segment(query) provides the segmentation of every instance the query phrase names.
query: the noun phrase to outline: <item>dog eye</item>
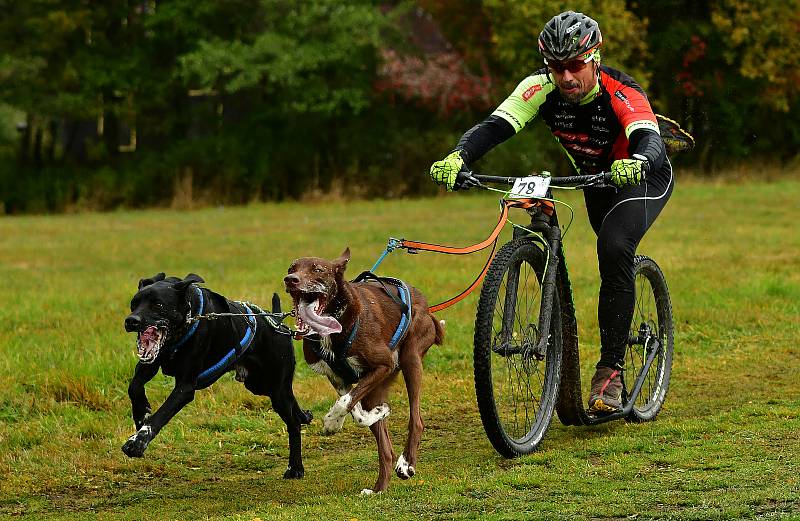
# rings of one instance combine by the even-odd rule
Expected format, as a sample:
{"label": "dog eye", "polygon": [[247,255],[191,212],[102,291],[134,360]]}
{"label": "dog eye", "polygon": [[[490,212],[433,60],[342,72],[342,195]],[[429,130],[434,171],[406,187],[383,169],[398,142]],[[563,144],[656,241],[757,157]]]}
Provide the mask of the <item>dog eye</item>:
{"label": "dog eye", "polygon": [[317,273],[324,273],[326,270],[324,268],[317,266],[315,266],[313,271]]}

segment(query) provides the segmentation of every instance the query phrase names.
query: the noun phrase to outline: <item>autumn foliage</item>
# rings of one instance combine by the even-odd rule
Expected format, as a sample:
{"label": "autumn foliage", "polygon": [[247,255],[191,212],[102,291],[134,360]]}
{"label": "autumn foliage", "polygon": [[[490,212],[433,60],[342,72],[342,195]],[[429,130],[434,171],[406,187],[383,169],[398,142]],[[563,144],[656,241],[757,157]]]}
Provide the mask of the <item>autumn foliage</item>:
{"label": "autumn foliage", "polygon": [[[0,23],[0,213],[168,204],[187,197],[209,202],[238,203],[339,190],[360,195],[383,194],[388,179],[395,195],[434,191],[424,174],[437,156],[448,151],[463,132],[491,112],[526,75],[544,66],[535,46],[542,25],[565,6],[554,0],[428,0],[375,2],[371,0],[172,0],[81,2],[62,0],[7,2]],[[603,32],[602,62],[630,73],[646,90],[654,109],[680,122],[697,139],[696,151],[674,159],[677,166],[691,165],[724,175],[727,166],[742,161],[793,161],[800,149],[800,131],[793,118],[800,110],[800,1],[742,0],[636,2],[575,0],[569,7],[597,18]],[[530,168],[559,161],[560,153],[534,124],[535,139],[520,138],[503,147],[496,169]]]}

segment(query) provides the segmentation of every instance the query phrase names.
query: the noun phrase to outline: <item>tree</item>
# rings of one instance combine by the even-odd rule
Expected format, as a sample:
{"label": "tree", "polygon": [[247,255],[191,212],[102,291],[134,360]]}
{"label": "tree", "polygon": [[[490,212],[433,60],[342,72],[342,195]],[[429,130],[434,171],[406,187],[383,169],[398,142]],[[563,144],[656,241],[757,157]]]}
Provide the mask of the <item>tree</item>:
{"label": "tree", "polygon": [[[545,66],[538,50],[537,39],[545,23],[557,14],[565,10],[563,3],[551,0],[544,1],[524,0],[484,0],[484,12],[491,25],[492,38],[496,60],[499,65],[499,72],[506,78],[505,85],[508,93],[523,76]],[[648,57],[646,36],[649,20],[637,16],[627,8],[624,0],[609,0],[602,2],[592,2],[588,0],[576,0],[570,4],[569,9],[587,14],[598,21],[603,35],[602,57],[603,63],[623,69],[645,87],[649,84],[650,74],[646,64]]]}
{"label": "tree", "polygon": [[669,23],[652,24],[648,36],[648,44],[654,59],[650,61],[654,79],[649,93],[663,109],[681,121],[696,137],[699,151],[690,158],[707,170],[730,167],[732,159],[761,156],[782,160],[791,159],[800,144],[800,134],[791,120],[782,114],[798,104],[797,39],[798,19],[797,0],[790,1],[794,6],[761,0],[754,2],[666,0],[637,4],[636,11],[640,16]]}

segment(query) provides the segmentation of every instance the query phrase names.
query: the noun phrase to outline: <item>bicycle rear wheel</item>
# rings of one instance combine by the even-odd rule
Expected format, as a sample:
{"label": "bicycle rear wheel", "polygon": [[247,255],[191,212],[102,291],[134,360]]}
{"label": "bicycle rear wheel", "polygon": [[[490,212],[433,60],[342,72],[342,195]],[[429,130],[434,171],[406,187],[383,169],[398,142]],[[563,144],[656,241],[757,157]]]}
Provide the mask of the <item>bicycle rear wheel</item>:
{"label": "bicycle rear wheel", "polygon": [[[477,401],[483,425],[490,442],[501,455],[508,458],[530,453],[538,448],[551,422],[558,393],[562,347],[560,302],[555,291],[549,332],[539,332],[538,326],[542,294],[542,283],[548,256],[541,244],[529,238],[520,238],[504,245],[492,261],[483,284],[477,312],[474,341],[474,373]],[[543,334],[549,334],[546,352],[539,356],[534,356],[531,347],[536,345]]]}
{"label": "bicycle rear wheel", "polygon": [[[635,422],[651,421],[656,417],[665,400],[670,380],[674,345],[672,308],[665,278],[655,261],[645,256],[635,256],[634,263],[636,302],[629,336],[630,340],[626,352],[626,374],[639,376],[643,371],[646,359],[653,349],[657,350],[655,357],[647,372],[641,391],[637,397],[633,409],[626,419]],[[635,379],[626,381],[626,388],[634,385]],[[623,396],[623,401],[627,402],[627,389]]]}

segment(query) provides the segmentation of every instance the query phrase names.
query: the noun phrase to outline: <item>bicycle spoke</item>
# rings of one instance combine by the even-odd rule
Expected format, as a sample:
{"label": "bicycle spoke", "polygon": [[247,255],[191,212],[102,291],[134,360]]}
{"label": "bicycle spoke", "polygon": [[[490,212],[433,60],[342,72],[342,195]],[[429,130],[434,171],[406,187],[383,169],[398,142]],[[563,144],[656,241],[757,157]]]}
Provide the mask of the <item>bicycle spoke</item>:
{"label": "bicycle spoke", "polygon": [[[544,386],[543,361],[523,360],[522,347],[534,344],[538,341],[538,314],[541,298],[540,277],[528,262],[520,262],[509,269],[501,282],[494,311],[492,334],[494,339],[502,339],[515,349],[496,349],[497,356],[493,362],[493,371],[502,377],[496,379],[496,398],[509,433],[520,437],[526,434],[536,420],[541,400],[541,393]],[[515,304],[516,309],[507,308],[508,303]],[[505,324],[511,324],[511,330],[504,330]],[[509,277],[517,277],[516,281],[509,281]],[[509,295],[509,291],[514,291],[515,295]]]}
{"label": "bicycle spoke", "polygon": [[561,354],[561,338],[560,319],[554,320],[553,341],[546,351],[544,359],[538,359],[531,354],[543,334],[539,329],[539,314],[541,306],[541,280],[545,258],[540,246],[523,239],[504,245],[498,253],[486,276],[476,319],[475,348],[475,371],[476,391],[481,417],[488,436],[495,448],[506,457],[531,452],[537,448],[551,421],[558,392],[558,373]]}
{"label": "bicycle spoke", "polygon": [[671,314],[666,287],[661,272],[652,260],[640,256],[635,277],[635,303],[630,335],[635,340],[629,343],[626,356],[627,372],[630,376],[628,384],[632,386],[643,370],[647,359],[653,354],[652,349],[657,349],[652,362],[643,376],[642,386],[636,400],[631,419],[641,421],[653,419],[658,412],[666,394],[671,366]]}

